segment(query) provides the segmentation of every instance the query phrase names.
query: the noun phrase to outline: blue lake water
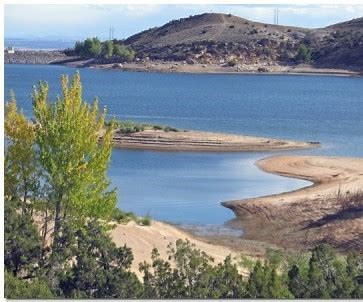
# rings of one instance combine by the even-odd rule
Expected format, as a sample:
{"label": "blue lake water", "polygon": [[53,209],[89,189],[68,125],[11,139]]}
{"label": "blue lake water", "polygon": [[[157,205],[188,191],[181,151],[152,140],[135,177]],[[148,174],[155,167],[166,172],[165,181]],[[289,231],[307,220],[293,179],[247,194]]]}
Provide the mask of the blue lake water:
{"label": "blue lake water", "polygon": [[[275,154],[294,154],[348,156],[363,157],[363,77],[349,77],[289,75],[238,75],[172,74],[112,71],[91,69],[80,69],[85,99],[89,101],[98,95],[101,107],[106,104],[111,117],[175,126],[179,128],[203,130],[322,142],[322,148],[310,150],[283,152],[211,153],[135,151],[114,149],[109,173],[113,184],[118,190],[120,207],[125,210],[133,211],[140,215],[149,214],[156,219],[187,225],[221,225],[234,217],[233,212],[220,206],[221,201],[266,195],[299,188],[308,185],[308,182],[264,173],[254,166],[255,160]],[[40,79],[48,81],[52,98],[60,91],[59,74],[74,74],[75,69],[62,66],[18,65],[5,65],[5,94],[8,98],[10,88],[14,90],[19,105],[27,115],[31,115],[31,88]]]}

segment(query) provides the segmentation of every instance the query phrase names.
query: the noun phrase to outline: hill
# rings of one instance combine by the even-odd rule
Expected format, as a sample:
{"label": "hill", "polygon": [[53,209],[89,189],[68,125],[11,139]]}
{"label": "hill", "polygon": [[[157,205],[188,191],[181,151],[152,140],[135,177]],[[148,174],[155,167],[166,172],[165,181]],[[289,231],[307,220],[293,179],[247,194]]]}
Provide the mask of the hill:
{"label": "hill", "polygon": [[[260,23],[247,20],[230,14],[210,13],[198,15],[171,21],[162,26],[149,29],[132,36],[122,42],[136,51],[136,56],[142,59],[173,61],[185,61],[189,64],[251,64],[263,62],[267,65],[293,65],[299,63],[311,62],[318,67],[331,68],[345,68],[353,70],[363,70],[363,18],[353,20],[329,26],[325,28],[311,29]],[[308,56],[301,58],[298,54],[303,44],[308,49]]]}

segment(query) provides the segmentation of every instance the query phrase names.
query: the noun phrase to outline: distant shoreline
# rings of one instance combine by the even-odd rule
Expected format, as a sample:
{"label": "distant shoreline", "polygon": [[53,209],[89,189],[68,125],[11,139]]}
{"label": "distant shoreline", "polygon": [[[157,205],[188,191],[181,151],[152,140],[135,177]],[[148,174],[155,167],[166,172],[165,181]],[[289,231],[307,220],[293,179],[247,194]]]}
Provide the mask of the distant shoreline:
{"label": "distant shoreline", "polygon": [[71,67],[86,67],[109,70],[129,71],[136,72],[149,72],[172,73],[199,74],[234,74],[232,75],[245,74],[272,75],[305,75],[340,76],[362,76],[361,72],[342,69],[316,68],[309,65],[285,66],[279,65],[269,66],[266,71],[258,71],[266,68],[263,64],[245,65],[238,69],[234,67],[228,67],[217,65],[211,65],[199,64],[189,65],[178,62],[156,62],[152,61],[146,64],[142,63],[107,64],[103,64],[84,66],[80,65],[75,62],[66,63],[65,65]]}
{"label": "distant shoreline", "polygon": [[363,76],[362,72],[343,69],[323,68],[317,68],[306,64],[293,66],[275,65],[267,65],[263,63],[251,64],[245,64],[233,67],[228,67],[215,64],[187,64],[183,62],[171,61],[155,61],[107,64],[93,64],[93,59],[85,60],[80,60],[79,58],[66,56],[62,51],[56,50],[52,51],[38,50],[17,50],[14,55],[5,52],[4,61],[5,64],[51,65],[61,65],[76,68],[83,68],[87,67],[92,68],[110,70],[140,72],[180,73],[199,74],[252,74],[275,75],[316,75],[339,76]]}

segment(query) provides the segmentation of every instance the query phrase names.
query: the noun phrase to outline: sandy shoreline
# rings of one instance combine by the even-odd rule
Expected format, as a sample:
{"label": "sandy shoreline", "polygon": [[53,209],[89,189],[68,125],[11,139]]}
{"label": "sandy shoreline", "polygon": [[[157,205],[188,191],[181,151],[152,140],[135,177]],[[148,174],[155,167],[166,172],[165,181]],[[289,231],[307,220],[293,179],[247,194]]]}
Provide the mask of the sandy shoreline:
{"label": "sandy shoreline", "polygon": [[177,73],[204,74],[267,74],[284,75],[288,74],[295,75],[313,75],[348,76],[361,76],[362,72],[344,69],[328,68],[318,68],[307,64],[303,64],[292,66],[276,65],[278,64],[268,65],[263,63],[247,64],[231,67],[214,64],[196,64],[190,65],[182,62],[170,61],[151,61],[139,63],[131,62],[132,63],[112,64],[92,64],[92,60],[84,60],[65,63],[66,66],[78,68],[87,67],[100,69],[124,71],[141,72]]}
{"label": "sandy shoreline", "polygon": [[342,197],[353,198],[357,191],[363,189],[363,159],[357,158],[302,156],[273,156],[258,161],[256,165],[263,170],[270,173],[312,181],[313,185],[295,191],[249,199],[224,202],[223,205],[233,210],[237,216],[233,224],[243,227],[246,233],[245,238],[268,242],[289,248],[308,248],[320,242],[329,243],[343,250],[354,248],[363,249],[363,218],[362,207],[350,212],[342,202]]}
{"label": "sandy shoreline", "polygon": [[302,149],[318,147],[320,143],[290,141],[260,137],[247,136],[208,132],[196,131],[188,131],[168,132],[157,130],[147,130],[128,134],[119,134],[115,133],[113,140],[114,146],[122,148],[151,150],[168,151],[192,151],[215,152],[261,151],[278,150],[287,150]]}

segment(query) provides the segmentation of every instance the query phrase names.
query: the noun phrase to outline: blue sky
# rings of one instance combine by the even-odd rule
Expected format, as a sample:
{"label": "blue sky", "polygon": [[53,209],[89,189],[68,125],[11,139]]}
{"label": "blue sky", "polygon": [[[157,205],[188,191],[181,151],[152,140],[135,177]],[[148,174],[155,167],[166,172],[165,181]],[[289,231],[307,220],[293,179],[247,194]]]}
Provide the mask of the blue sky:
{"label": "blue sky", "polygon": [[58,4],[40,5],[33,4],[23,5],[12,5],[5,5],[5,38],[34,38],[63,39],[67,40],[80,39],[91,36],[97,36],[103,39],[107,39],[109,34],[109,27],[114,26],[114,38],[125,38],[133,34],[151,27],[162,25],[170,20],[206,12],[220,12],[229,13],[252,20],[269,23],[273,23],[273,11],[275,7],[279,7],[280,15],[280,24],[305,27],[323,27],[335,23],[363,16],[363,5],[261,5],[214,5],[210,4],[190,5],[163,5],[159,4],[147,5],[62,5]]}

